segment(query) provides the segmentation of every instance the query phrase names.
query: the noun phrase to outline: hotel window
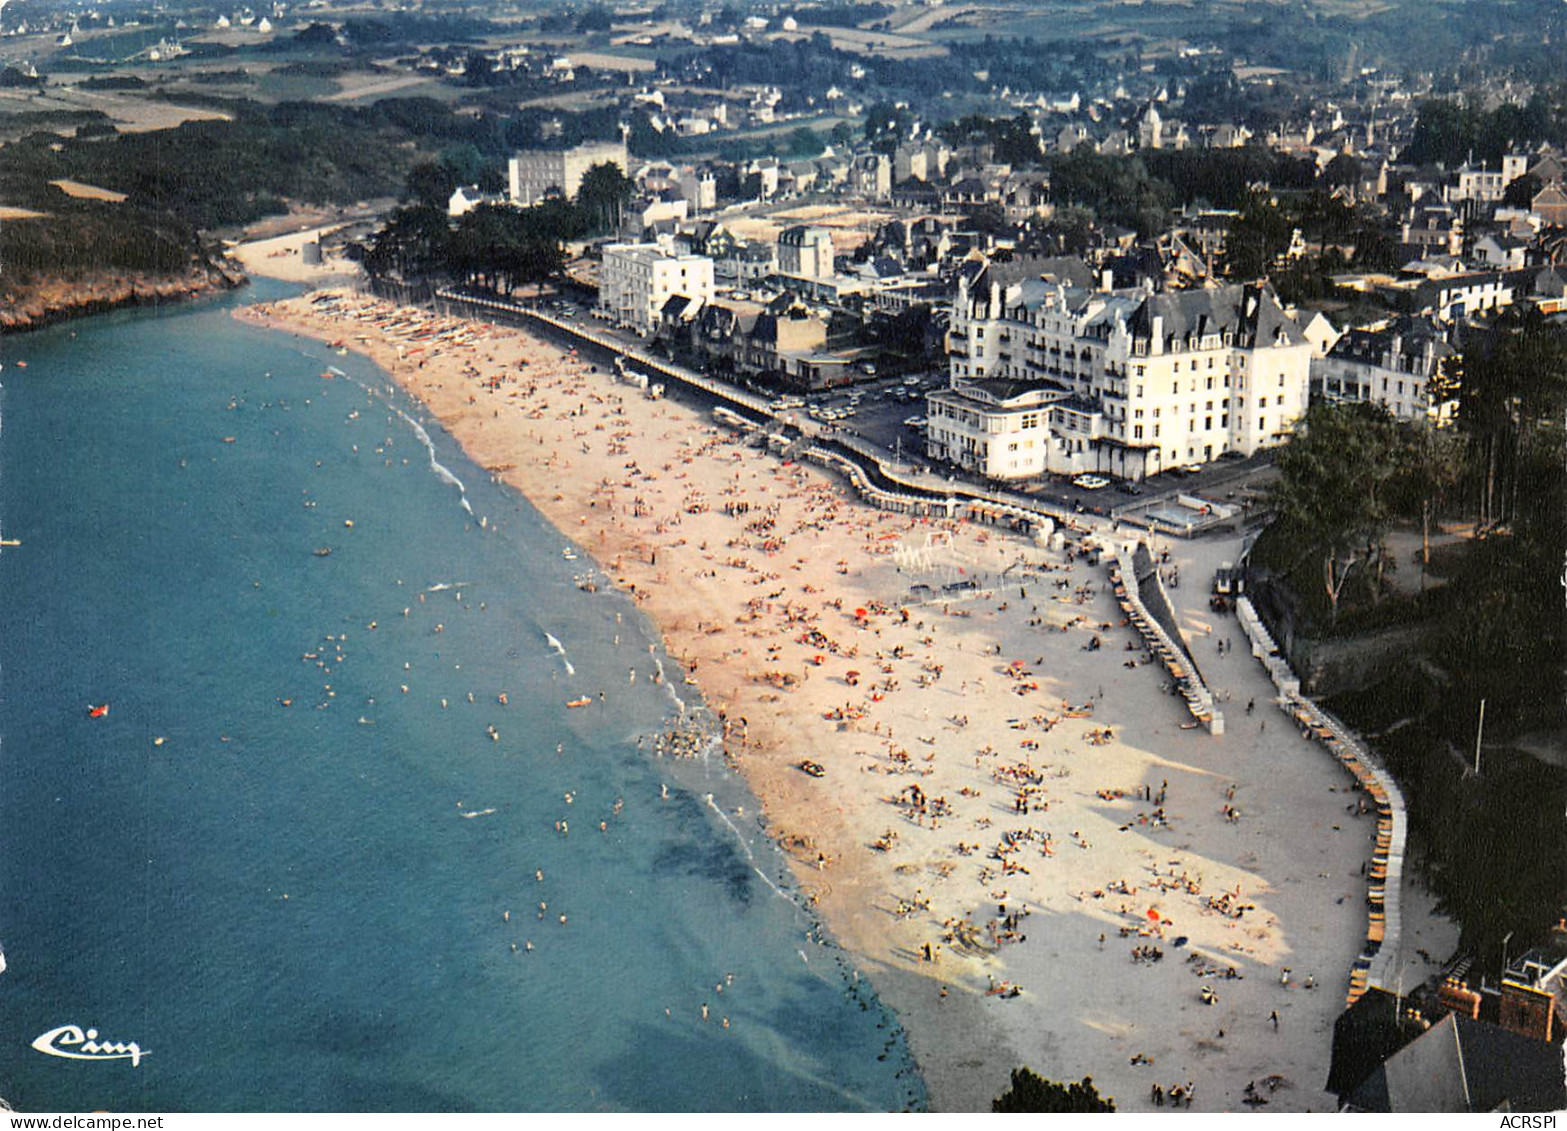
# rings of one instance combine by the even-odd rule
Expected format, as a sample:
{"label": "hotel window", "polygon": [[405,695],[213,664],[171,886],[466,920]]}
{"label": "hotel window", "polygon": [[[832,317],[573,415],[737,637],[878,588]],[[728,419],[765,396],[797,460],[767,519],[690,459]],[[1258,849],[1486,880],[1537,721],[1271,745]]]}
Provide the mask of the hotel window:
{"label": "hotel window", "polygon": [[1260,432],[1266,429],[1266,416],[1261,416],[1258,421],[1258,428]]}
{"label": "hotel window", "polygon": [[1152,434],[1153,438],[1157,439],[1160,434],[1160,429],[1159,425],[1154,425]]}
{"label": "hotel window", "polygon": [[1212,420],[1211,416],[1205,416],[1205,421],[1204,426],[1205,430],[1212,430]]}
{"label": "hotel window", "polygon": [[1029,413],[1023,415],[1021,419],[1021,428],[1024,430],[1029,430],[1037,427],[1039,420],[1037,413]]}
{"label": "hotel window", "polygon": [[1143,439],[1143,434],[1144,430],[1142,425],[1134,425],[1134,438],[1138,440]]}

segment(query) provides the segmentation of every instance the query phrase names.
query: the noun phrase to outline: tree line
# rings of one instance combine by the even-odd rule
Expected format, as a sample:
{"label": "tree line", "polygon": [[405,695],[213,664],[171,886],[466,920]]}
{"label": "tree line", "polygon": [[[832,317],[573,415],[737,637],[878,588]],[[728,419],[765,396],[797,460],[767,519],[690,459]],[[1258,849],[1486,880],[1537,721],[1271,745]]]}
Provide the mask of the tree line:
{"label": "tree line", "polygon": [[554,280],[564,271],[564,242],[618,230],[633,187],[617,164],[606,162],[588,169],[573,201],[554,195],[527,209],[503,204],[482,204],[452,221],[446,211],[448,197],[456,182],[451,169],[438,163],[423,163],[411,172],[405,194],[406,204],[393,212],[366,251],[363,264],[372,276],[395,276],[403,280],[446,278],[508,294],[521,286]]}
{"label": "tree line", "polygon": [[[1463,945],[1494,971],[1503,934],[1516,931],[1513,953],[1542,940],[1567,903],[1567,773],[1523,751],[1536,741],[1557,742],[1564,729],[1564,624],[1560,579],[1567,548],[1567,332],[1532,312],[1511,312],[1447,364],[1435,382],[1434,397],[1457,404],[1452,427],[1439,429],[1396,422],[1374,405],[1315,403],[1277,459],[1282,478],[1272,496],[1277,519],[1259,540],[1252,561],[1275,569],[1297,596],[1308,635],[1344,635],[1396,626],[1414,627],[1419,642],[1360,691],[1342,693],[1331,705],[1375,741],[1406,789],[1428,879],[1441,904],[1461,925]],[[1436,557],[1426,537],[1416,568],[1439,570],[1442,584],[1412,597],[1398,597],[1389,582],[1399,563],[1388,550],[1387,531],[1399,521],[1429,533],[1441,517],[1473,524],[1474,537]],[[1485,701],[1483,763],[1476,746],[1481,701]]]}

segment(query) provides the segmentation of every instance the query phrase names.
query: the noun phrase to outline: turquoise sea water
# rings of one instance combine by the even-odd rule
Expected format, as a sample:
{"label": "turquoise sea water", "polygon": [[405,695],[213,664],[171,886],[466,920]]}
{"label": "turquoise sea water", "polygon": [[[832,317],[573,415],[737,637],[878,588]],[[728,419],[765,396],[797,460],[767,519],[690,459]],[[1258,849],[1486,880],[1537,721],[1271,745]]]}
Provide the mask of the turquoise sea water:
{"label": "turquoise sea water", "polygon": [[[492,483],[433,422],[421,440],[417,410],[362,359],[238,323],[221,303],[167,313],[110,315],[0,342],[0,528],[23,545],[0,551],[0,936],[9,968],[0,978],[0,1095],[19,1109],[284,1110],[881,1110],[923,1105],[924,1092],[893,1019],[799,907],[778,854],[757,830],[754,801],[720,762],[659,760],[648,747],[687,688],[629,600],[574,584],[590,564],[519,495]],[[38,1036],[68,1024],[146,1050],[140,1062],[52,1057],[31,1047]],[[662,686],[645,678],[658,658],[670,673]]]}

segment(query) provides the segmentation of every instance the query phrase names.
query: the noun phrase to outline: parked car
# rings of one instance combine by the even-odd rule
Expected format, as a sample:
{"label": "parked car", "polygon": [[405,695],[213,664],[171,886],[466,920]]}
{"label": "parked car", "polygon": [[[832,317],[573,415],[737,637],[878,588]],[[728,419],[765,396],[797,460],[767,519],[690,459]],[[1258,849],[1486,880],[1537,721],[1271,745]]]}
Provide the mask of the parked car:
{"label": "parked car", "polygon": [[1109,480],[1102,476],[1091,474],[1084,474],[1076,476],[1072,481],[1074,485],[1082,489],[1093,490],[1101,489],[1109,485]]}

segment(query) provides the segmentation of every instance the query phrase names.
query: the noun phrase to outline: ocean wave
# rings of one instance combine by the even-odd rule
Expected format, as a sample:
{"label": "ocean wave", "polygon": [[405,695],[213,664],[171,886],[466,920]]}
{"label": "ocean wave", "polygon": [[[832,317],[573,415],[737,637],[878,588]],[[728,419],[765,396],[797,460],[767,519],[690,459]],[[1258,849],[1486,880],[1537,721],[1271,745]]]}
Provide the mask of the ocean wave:
{"label": "ocean wave", "polygon": [[467,497],[465,485],[452,471],[438,460],[433,439],[421,423],[388,398],[369,385],[350,376],[340,370],[333,371],[351,380],[372,397],[379,399],[409,426],[428,453],[430,466],[440,480],[450,486],[456,487],[459,493],[459,504],[466,513],[473,517],[474,511]]}
{"label": "ocean wave", "polygon": [[561,642],[548,631],[544,631],[545,640],[551,648],[561,659],[567,674],[573,677],[576,673],[569,659]]}
{"label": "ocean wave", "polygon": [[704,794],[705,802],[720,818],[735,836],[746,856],[753,870],[773,893],[800,911],[805,911],[799,901],[779,887],[756,863],[755,856],[747,839],[729,817],[717,804],[712,793]]}

